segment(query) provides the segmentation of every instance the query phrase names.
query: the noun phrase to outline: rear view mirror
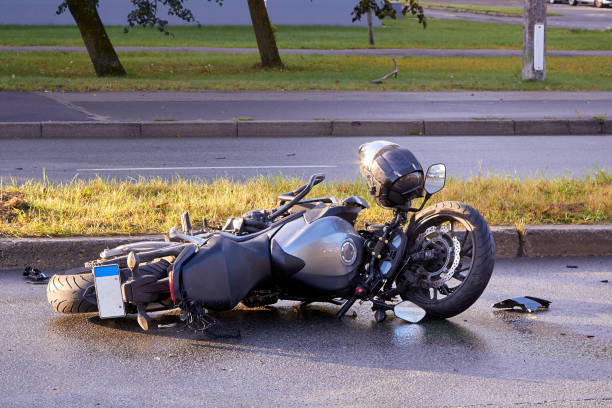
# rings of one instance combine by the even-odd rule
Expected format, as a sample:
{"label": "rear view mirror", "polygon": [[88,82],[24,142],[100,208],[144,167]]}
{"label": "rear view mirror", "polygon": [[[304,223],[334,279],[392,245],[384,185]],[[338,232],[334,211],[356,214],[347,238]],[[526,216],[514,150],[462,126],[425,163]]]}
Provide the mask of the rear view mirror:
{"label": "rear view mirror", "polygon": [[436,193],[442,189],[445,185],[446,173],[446,169],[445,165],[440,163],[441,164],[435,164],[429,167],[425,177],[424,188],[427,193],[431,195]]}

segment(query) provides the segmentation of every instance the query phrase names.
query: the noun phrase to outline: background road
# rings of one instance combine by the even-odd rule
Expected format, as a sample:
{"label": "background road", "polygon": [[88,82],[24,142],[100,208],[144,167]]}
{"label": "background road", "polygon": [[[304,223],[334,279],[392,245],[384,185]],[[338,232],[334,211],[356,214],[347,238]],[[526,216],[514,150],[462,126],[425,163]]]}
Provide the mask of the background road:
{"label": "background road", "polygon": [[[241,330],[242,339],[220,339],[167,329],[144,334],[133,320],[100,320],[94,315],[60,315],[53,312],[45,300],[45,287],[24,284],[18,272],[0,272],[0,371],[0,406],[15,407],[50,406],[74,407],[211,406],[484,406],[605,407],[612,406],[612,321],[611,284],[600,281],[612,279],[612,258],[518,259],[498,261],[492,279],[483,296],[467,312],[446,321],[430,321],[414,326],[392,318],[376,325],[367,304],[354,307],[357,318],[334,319],[335,307],[316,303],[301,313],[292,301],[254,310],[241,309],[217,315],[230,326]],[[489,305],[504,298],[528,294],[552,300],[550,311],[529,314],[495,311]],[[176,317],[165,317],[164,323],[176,321]]]}
{"label": "background road", "polygon": [[[562,27],[578,29],[603,30],[607,30],[612,28],[612,9],[606,8],[598,9],[589,5],[574,7],[567,4],[547,4],[547,11],[562,14],[559,16],[547,16],[546,22],[548,27]],[[523,24],[523,20],[522,16],[512,17],[503,17],[481,14],[463,13],[441,10],[425,9],[426,16],[440,19],[463,20],[498,23]],[[524,5],[522,1],[469,0],[449,0],[444,3],[484,5],[503,7],[511,7],[523,9]]]}
{"label": "background road", "polygon": [[548,119],[591,118],[595,116],[609,117],[612,110],[612,92],[566,92],[526,91],[478,92],[462,91],[440,92],[280,91],[214,92],[209,91],[199,92],[88,92],[84,93],[0,92],[0,122],[61,121],[92,120],[135,121],[221,120],[248,118],[258,120],[306,120],[329,119],[365,120],[414,119],[418,120],[439,119],[521,119],[525,118]]}
{"label": "background road", "polygon": [[[125,179],[141,175],[146,176],[201,178],[210,179],[225,176],[240,180],[261,174],[297,176],[305,178],[316,172],[326,173],[329,180],[355,180],[359,175],[357,150],[360,144],[382,137],[370,137],[302,138],[218,138],[110,139],[106,140],[70,139],[9,139],[1,141],[0,158],[0,176],[6,184],[12,178],[21,181],[32,178],[41,180],[44,173],[50,181],[66,182],[76,177],[86,179],[96,176]],[[506,173],[519,176],[541,174],[548,176],[560,175],[567,171],[577,176],[593,171],[598,166],[612,172],[612,135],[580,136],[514,136],[440,137],[434,136],[384,137],[412,150],[424,167],[440,162],[446,162],[449,176],[469,177],[480,173]]]}

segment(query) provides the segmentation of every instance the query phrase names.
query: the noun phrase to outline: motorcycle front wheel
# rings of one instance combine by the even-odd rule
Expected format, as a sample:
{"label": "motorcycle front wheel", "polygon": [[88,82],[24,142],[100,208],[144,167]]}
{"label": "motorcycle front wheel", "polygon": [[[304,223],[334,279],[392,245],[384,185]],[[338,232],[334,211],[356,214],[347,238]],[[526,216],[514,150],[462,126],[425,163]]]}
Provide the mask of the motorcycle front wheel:
{"label": "motorcycle front wheel", "polygon": [[435,250],[437,257],[423,264],[410,266],[397,280],[406,279],[406,273],[418,277],[415,283],[400,295],[405,300],[410,300],[424,309],[428,317],[439,318],[448,318],[461,313],[467,309],[478,299],[485,289],[493,271],[495,259],[495,246],[489,226],[480,213],[469,205],[457,202],[443,202],[426,208],[417,216],[414,232],[410,238],[410,243],[416,251]]}

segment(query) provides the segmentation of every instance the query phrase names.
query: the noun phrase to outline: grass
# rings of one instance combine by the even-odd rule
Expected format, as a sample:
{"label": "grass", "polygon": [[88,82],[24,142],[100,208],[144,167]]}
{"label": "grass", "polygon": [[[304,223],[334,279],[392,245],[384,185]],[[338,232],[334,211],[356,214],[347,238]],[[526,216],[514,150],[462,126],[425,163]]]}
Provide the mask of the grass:
{"label": "grass", "polygon": [[124,78],[97,78],[87,55],[83,53],[49,52],[17,53],[0,53],[0,90],[45,90],[68,91],[123,90],[261,90],[266,89],[301,90],[478,90],[612,90],[612,57],[551,57],[547,59],[547,80],[543,82],[527,82],[520,80],[521,59],[517,57],[451,57],[398,57],[399,75],[397,79],[390,79],[379,85],[370,83],[371,79],[379,78],[394,68],[389,57],[298,55],[283,56],[286,67],[281,69],[262,69],[258,67],[258,55],[246,54],[165,53],[135,52],[121,53],[120,57],[129,75]]}
{"label": "grass", "polygon": [[[227,217],[237,216],[253,208],[270,208],[275,206],[275,198],[279,193],[292,190],[302,183],[298,179],[268,178],[260,177],[237,184],[227,179],[218,179],[209,184],[176,178],[170,184],[161,179],[141,179],[130,182],[124,181],[96,179],[88,181],[76,180],[67,184],[51,184],[47,182],[29,181],[22,184],[0,182],[0,236],[50,236],[161,233],[178,224],[180,211],[188,210],[193,220],[209,219],[209,225],[220,225]],[[527,224],[583,224],[612,222],[612,174],[599,170],[592,175],[574,178],[568,176],[552,179],[537,177],[520,180],[509,176],[476,177],[467,180],[449,179],[445,188],[432,199],[431,203],[448,200],[462,201],[476,207],[492,225],[513,225],[521,227]],[[333,195],[340,198],[351,195],[358,195],[368,199],[371,208],[361,213],[358,224],[363,225],[364,221],[383,223],[391,217],[390,212],[375,205],[368,194],[364,181],[326,183],[315,187],[312,196]]]}
{"label": "grass", "polygon": [[[425,8],[431,8],[429,7],[448,9],[459,12],[473,12],[485,14],[507,15],[512,16],[523,16],[523,8],[500,7],[494,6],[487,6],[464,4],[451,4],[441,3],[419,2]],[[561,16],[561,13],[547,12],[547,16]]]}
{"label": "grass", "polygon": [[[387,20],[382,26],[373,28],[377,48],[384,48],[489,49],[522,49],[522,25],[429,19],[427,29],[423,29],[412,17],[395,20]],[[255,48],[256,44],[252,28],[247,26],[180,26],[170,27],[173,36],[166,36],[151,28],[131,28],[127,34],[123,33],[123,27],[109,26],[107,30],[114,46],[166,46],[170,47],[189,46],[212,47],[238,47]],[[275,33],[279,48],[329,49],[368,48],[367,27],[315,26],[277,26]],[[5,25],[0,27],[0,45],[25,46],[31,45],[84,46],[76,26],[15,26]],[[547,28],[547,47],[551,50],[612,50],[612,31],[583,30],[560,28]]]}

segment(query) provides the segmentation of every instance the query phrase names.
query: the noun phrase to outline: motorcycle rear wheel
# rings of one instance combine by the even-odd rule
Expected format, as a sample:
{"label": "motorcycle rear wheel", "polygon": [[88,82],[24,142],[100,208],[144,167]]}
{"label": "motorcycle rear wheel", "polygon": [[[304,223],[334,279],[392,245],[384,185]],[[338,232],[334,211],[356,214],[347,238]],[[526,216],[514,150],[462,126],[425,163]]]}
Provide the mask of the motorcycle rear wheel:
{"label": "motorcycle rear wheel", "polygon": [[[47,286],[47,299],[53,309],[60,313],[86,313],[98,311],[97,302],[93,303],[91,297],[85,296],[85,292],[94,285],[93,275],[90,271],[85,273],[69,274],[57,274],[52,276]],[[95,302],[95,293],[92,298]]]}
{"label": "motorcycle rear wheel", "polygon": [[[94,279],[91,270],[86,268],[80,268],[66,272],[73,272],[74,273],[57,274],[52,276],[47,285],[47,299],[53,309],[60,313],[70,314],[73,313],[89,313],[98,311],[97,301],[94,286]],[[168,268],[171,263],[166,259],[162,259],[141,265],[140,270],[142,274],[150,274],[155,276],[159,279],[166,277]],[[121,270],[124,277],[129,274],[129,270]]]}
{"label": "motorcycle rear wheel", "polygon": [[[428,234],[446,234],[450,242],[449,246],[453,249],[453,241],[459,243],[459,260],[446,282],[444,274],[434,275],[431,281],[421,281],[418,287],[413,286],[401,294],[402,299],[411,301],[423,308],[427,313],[427,317],[438,318],[448,318],[459,314],[466,310],[478,299],[485,289],[490,279],[494,267],[495,257],[495,246],[490,229],[486,221],[477,210],[466,204],[455,202],[444,202],[428,207],[419,214],[416,220],[416,228],[411,240],[411,245],[418,244],[417,240]],[[449,270],[452,266],[447,266],[454,257],[452,252],[446,259],[446,264],[438,262],[435,266],[430,268],[434,270],[441,264]]]}

